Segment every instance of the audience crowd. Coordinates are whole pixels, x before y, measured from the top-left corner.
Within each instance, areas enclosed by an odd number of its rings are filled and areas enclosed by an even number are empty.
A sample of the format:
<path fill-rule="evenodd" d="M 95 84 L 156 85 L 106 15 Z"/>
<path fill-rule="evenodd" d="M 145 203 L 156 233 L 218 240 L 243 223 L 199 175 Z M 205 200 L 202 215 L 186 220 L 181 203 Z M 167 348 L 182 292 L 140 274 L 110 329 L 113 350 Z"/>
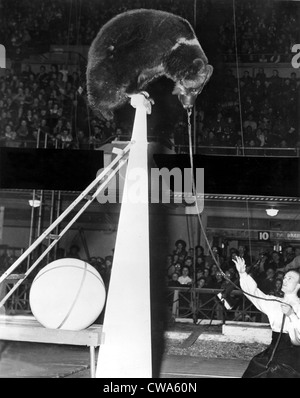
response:
<path fill-rule="evenodd" d="M 272 70 L 272 74 L 268 76 L 262 66 L 257 71 L 253 77 L 246 69 L 238 79 L 230 68 L 226 72 L 226 77 L 215 101 L 211 101 L 214 105 L 197 109 L 197 142 L 199 146 L 247 147 L 252 148 L 295 148 L 300 146 L 300 139 L 298 129 L 298 106 L 300 94 L 300 82 L 293 68 L 289 69 L 290 76 L 282 77 L 278 69 Z"/>
<path fill-rule="evenodd" d="M 228 7 L 225 21 L 220 24 L 218 33 L 220 42 L 220 49 L 227 62 L 236 62 L 236 53 L 235 44 L 237 44 L 237 53 L 241 62 L 268 62 L 273 63 L 290 62 L 292 57 L 291 48 L 294 44 L 299 43 L 299 10 L 296 4 L 292 2 L 284 2 L 268 0 L 255 0 L 251 1 L 239 1 L 235 2 L 235 11 Z"/>
<path fill-rule="evenodd" d="M 69 70 L 63 66 L 59 68 L 55 63 L 48 67 L 41 65 L 38 73 L 33 72 L 29 64 L 17 75 L 14 68 L 6 68 L 6 74 L 0 78 L 0 146 L 29 147 L 52 147 L 72 149 L 94 149 L 116 135 L 122 135 L 123 131 L 117 126 L 115 121 L 105 121 L 94 116 L 89 110 L 82 92 L 79 72 Z"/>
<path fill-rule="evenodd" d="M 57 44 L 60 45 L 89 45 L 98 32 L 101 26 L 117 14 L 129 10 L 127 9 L 146 8 L 161 9 L 178 14 L 187 19 L 193 21 L 194 4 L 193 0 L 186 0 L 183 2 L 175 2 L 172 0 L 153 0 L 150 2 L 146 0 L 116 0 L 112 1 L 106 0 L 97 1 L 93 0 L 44 0 L 41 2 L 38 0 L 0 0 L 1 11 L 0 16 L 0 36 L 3 38 L 2 43 L 9 49 L 21 48 L 23 52 L 28 48 L 35 47 L 37 43 L 41 45 Z"/>
<path fill-rule="evenodd" d="M 226 305 L 228 306 L 236 320 L 240 319 L 242 304 L 242 296 L 238 293 L 239 283 L 239 277 L 234 263 L 232 260 L 235 256 L 239 256 L 245 259 L 246 267 L 246 272 L 252 276 L 256 282 L 259 289 L 268 295 L 279 297 L 283 296 L 281 289 L 286 266 L 296 258 L 296 265 L 300 266 L 300 248 L 287 245 L 282 252 L 274 250 L 270 251 L 262 250 L 256 259 L 249 254 L 246 246 L 241 245 L 237 248 L 230 248 L 228 255 L 225 255 L 223 250 L 216 246 L 211 247 L 213 255 L 209 254 L 205 255 L 203 247 L 199 245 L 194 248 L 188 248 L 184 240 L 180 239 L 175 242 L 175 249 L 166 257 L 166 283 L 168 287 L 177 287 L 211 289 L 222 289 L 222 295 L 219 301 L 214 294 L 203 293 L 198 296 L 201 305 L 209 297 L 214 298 L 210 303 L 210 309 L 215 306 L 215 312 L 212 316 L 221 319 L 224 308 L 224 301 L 221 305 L 221 300 L 226 300 Z M 256 317 L 252 318 L 247 314 L 247 320 L 259 319 Z M 252 306 L 250 306 L 252 311 L 256 309 Z"/>
<path fill-rule="evenodd" d="M 70 71 L 53 63 L 49 68 L 42 64 L 38 73 L 34 73 L 29 64 L 17 75 L 13 69 L 6 68 L 6 75 L 0 77 L 0 146 L 31 147 L 42 146 L 73 149 L 93 149 L 114 138 L 130 137 L 131 120 L 120 120 L 106 121 L 95 116 L 89 109 L 82 91 L 79 71 Z M 217 146 L 228 147 L 271 148 L 300 148 L 297 114 L 300 83 L 295 72 L 291 72 L 289 77 L 281 77 L 277 69 L 273 70 L 272 76 L 267 77 L 262 67 L 253 78 L 246 69 L 240 79 L 240 94 L 237 89 L 239 83 L 230 68 L 226 73 L 226 79 L 216 101 L 209 101 L 215 105 L 209 107 L 202 103 L 196 110 L 197 145 L 209 147 Z M 187 124 L 183 119 L 166 131 L 156 132 L 176 146 L 187 146 Z"/>
<path fill-rule="evenodd" d="M 274 250 L 261 250 L 257 256 L 250 256 L 246 246 L 241 245 L 236 248 L 231 248 L 226 251 L 217 246 L 212 246 L 210 251 L 205 255 L 203 247 L 199 245 L 194 248 L 189 248 L 184 240 L 180 239 L 175 242 L 174 249 L 166 258 L 165 269 L 165 277 L 166 287 L 173 288 L 187 288 L 177 298 L 179 306 L 187 307 L 187 304 L 191 298 L 188 294 L 191 288 L 214 289 L 215 293 L 211 291 L 198 294 L 196 302 L 199 309 L 198 318 L 206 310 L 212 318 L 257 321 L 265 321 L 249 301 L 247 305 L 248 309 L 243 315 L 243 296 L 239 291 L 239 277 L 232 259 L 239 255 L 245 259 L 247 273 L 253 277 L 261 291 L 268 295 L 279 297 L 283 296 L 282 288 L 283 278 L 286 271 L 285 267 L 293 261 L 293 268 L 300 267 L 300 248 L 288 244 L 281 252 Z M 82 259 L 89 262 L 102 276 L 106 289 L 108 289 L 113 261 L 113 253 L 104 257 L 98 256 L 93 256 L 88 259 L 81 252 L 78 245 L 72 244 L 67 252 L 64 248 L 58 248 L 47 261 L 50 262 L 63 257 Z M 20 251 L 6 245 L 0 245 L 0 277 L 17 259 Z M 47 263 L 42 262 L 29 276 L 27 281 L 29 285 L 37 274 Z M 18 269 L 15 273 L 26 273 L 26 260 Z M 168 304 L 172 307 L 175 298 L 172 293 Z M 219 297 L 216 295 L 219 289 Z M 182 296 L 186 297 L 182 302 Z"/>
<path fill-rule="evenodd" d="M 94 149 L 115 137 L 129 137 L 133 121 L 125 117 L 108 122 L 95 117 L 88 107 L 85 98 L 85 68 L 61 64 L 41 65 L 39 70 L 34 72 L 31 65 L 25 61 L 33 53 L 42 54 L 48 51 L 51 44 L 62 45 L 90 45 L 102 25 L 118 13 L 135 8 L 149 8 L 162 9 L 182 16 L 192 23 L 198 18 L 196 27 L 209 53 L 209 39 L 201 31 L 202 25 L 208 24 L 204 15 L 215 15 L 211 23 L 218 31 L 217 52 L 221 53 L 222 65 L 235 60 L 235 33 L 241 62 L 254 62 L 262 66 L 258 69 L 240 70 L 237 80 L 236 72 L 229 68 L 219 71 L 216 63 L 213 77 L 196 104 L 196 144 L 200 147 L 233 147 L 262 148 L 300 148 L 297 113 L 300 82 L 292 68 L 287 77 L 287 71 L 278 67 L 278 63 L 290 61 L 292 45 L 298 42 L 299 28 L 297 23 L 298 7 L 290 2 L 274 2 L 270 0 L 263 2 L 259 0 L 236 2 L 234 26 L 232 7 L 216 8 L 213 14 L 209 0 L 197 4 L 196 15 L 193 1 L 152 0 L 151 5 L 145 0 L 125 1 L 121 0 L 96 2 L 92 0 L 45 0 L 37 6 L 37 0 L 0 0 L 0 29 L 1 43 L 5 45 L 12 63 L 5 76 L 0 77 L 0 146 L 42 146 L 75 149 Z M 166 139 L 171 146 L 188 146 L 187 124 L 184 112 L 178 117 L 177 107 L 170 104 L 164 113 L 163 122 L 150 132 Z M 266 62 L 273 64 L 272 73 L 264 67 Z M 173 118 L 174 111 L 178 119 Z"/>
<path fill-rule="evenodd" d="M 300 10 L 297 2 L 280 2 L 255 0 L 235 2 L 235 9 L 220 6 L 213 10 L 213 20 L 206 20 L 206 13 L 211 12 L 211 1 L 205 0 L 197 3 L 196 16 L 193 0 L 180 1 L 166 0 L 101 1 L 89 0 L 0 0 L 0 38 L 12 63 L 0 76 L 0 146 L 27 147 L 45 147 L 73 149 L 96 149 L 114 138 L 129 137 L 132 126 L 131 120 L 115 119 L 109 122 L 94 116 L 87 105 L 85 97 L 85 71 L 79 66 L 51 63 L 41 64 L 38 71 L 27 60 L 31 54 L 41 55 L 49 51 L 50 45 L 90 45 L 102 25 L 119 13 L 129 9 L 144 8 L 162 9 L 180 15 L 193 23 L 197 20 L 195 28 L 209 53 L 213 34 L 216 39 L 213 51 L 221 58 L 220 66 L 216 63 L 213 77 L 196 103 L 196 143 L 199 147 L 300 148 L 299 123 L 297 114 L 300 95 L 300 80 L 292 66 L 281 68 L 280 63 L 291 63 L 293 45 L 300 42 L 299 25 Z M 239 284 L 232 256 L 239 255 L 245 258 L 248 272 L 253 276 L 262 292 L 280 297 L 283 275 L 282 268 L 299 255 L 299 250 L 289 246 L 282 252 L 261 252 L 258 259 L 251 258 L 244 246 L 231 250 L 227 256 L 217 247 L 213 247 L 214 256 L 206 254 L 201 246 L 188 249 L 184 240 L 177 240 L 174 251 L 167 256 L 167 285 L 171 287 L 182 286 L 221 289 L 230 306 L 238 311 L 239 299 L 232 297 L 233 286 L 227 279 Z M 172 146 L 188 146 L 187 124 L 185 119 L 168 117 L 172 122 L 167 122 L 155 132 L 167 139 Z M 91 257 L 90 262 L 100 273 L 108 286 L 113 256 Z M 13 251 L 7 247 L 0 255 L 0 276 L 15 260 Z M 238 62 L 241 67 L 238 74 L 228 64 Z M 208 36 L 203 34 L 202 28 L 210 28 Z M 68 252 L 69 257 L 75 256 L 74 252 Z M 216 258 L 222 271 L 215 263 Z M 247 68 L 250 62 L 255 66 Z"/>

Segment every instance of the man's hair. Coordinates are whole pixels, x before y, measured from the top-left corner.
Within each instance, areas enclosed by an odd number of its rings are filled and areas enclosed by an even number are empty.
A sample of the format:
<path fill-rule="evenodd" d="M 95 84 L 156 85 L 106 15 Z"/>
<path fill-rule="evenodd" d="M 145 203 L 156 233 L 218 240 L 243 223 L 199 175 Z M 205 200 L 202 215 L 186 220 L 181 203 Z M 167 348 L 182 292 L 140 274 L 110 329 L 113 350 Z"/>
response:
<path fill-rule="evenodd" d="M 297 273 L 299 278 L 298 281 L 300 284 L 300 269 L 298 266 L 297 268 L 293 268 L 289 269 L 286 273 L 293 271 L 293 272 Z"/>

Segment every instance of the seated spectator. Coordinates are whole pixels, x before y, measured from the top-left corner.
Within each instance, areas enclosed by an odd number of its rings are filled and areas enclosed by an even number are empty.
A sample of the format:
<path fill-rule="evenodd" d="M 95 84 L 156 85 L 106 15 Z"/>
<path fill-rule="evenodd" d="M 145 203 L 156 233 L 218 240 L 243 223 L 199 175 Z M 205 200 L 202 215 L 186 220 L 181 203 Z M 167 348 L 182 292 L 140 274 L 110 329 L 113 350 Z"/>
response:
<path fill-rule="evenodd" d="M 235 281 L 235 279 L 234 281 L 235 276 L 230 270 L 226 270 L 228 271 L 225 271 L 225 277 L 221 286 L 222 290 L 223 288 L 224 290 L 222 294 L 222 298 L 224 298 L 228 303 L 232 308 L 237 302 L 237 300 L 236 296 L 233 296 L 232 293 L 236 288 L 234 285 Z"/>
<path fill-rule="evenodd" d="M 35 77 L 34 71 L 33 73 L 32 68 L 30 64 L 25 64 L 20 76 L 22 81 L 25 83 L 29 80 L 29 77 L 32 73 Z"/>
<path fill-rule="evenodd" d="M 204 277 L 206 281 L 206 286 L 207 288 L 210 287 L 210 286 L 212 282 L 212 278 L 210 274 L 210 268 L 205 268 L 203 272 L 204 273 Z"/>
<path fill-rule="evenodd" d="M 256 138 L 257 138 L 256 142 L 258 145 L 256 146 L 262 147 L 266 147 L 268 143 L 268 138 L 267 129 L 261 130 L 263 129 L 257 129 L 256 134 Z"/>
<path fill-rule="evenodd" d="M 224 266 L 225 270 L 228 270 L 230 268 L 235 268 L 235 265 L 233 261 L 231 260 L 240 254 L 239 253 L 238 251 L 235 247 L 231 247 L 229 251 L 229 255 L 228 258 L 227 258 Z"/>
<path fill-rule="evenodd" d="M 23 106 L 24 104 L 25 98 L 24 91 L 22 87 L 19 87 L 16 94 L 12 97 L 12 100 L 14 104 L 16 104 L 17 107 Z"/>
<path fill-rule="evenodd" d="M 193 261 L 194 255 L 194 248 L 189 248 L 187 254 L 187 256 L 191 258 Z"/>
<path fill-rule="evenodd" d="M 27 122 L 25 119 L 22 119 L 20 125 L 17 129 L 16 131 L 18 140 L 22 141 L 24 146 L 26 146 L 26 141 L 30 140 L 30 138 L 32 138 L 30 133 L 31 133 L 28 127 Z"/>
<path fill-rule="evenodd" d="M 205 266 L 205 258 L 202 256 L 198 256 L 196 259 L 196 265 L 195 263 L 196 270 L 200 270 L 199 269 L 203 270 Z"/>
<path fill-rule="evenodd" d="M 296 131 L 295 127 L 291 126 L 288 130 L 284 137 L 284 138 L 286 142 L 288 147 L 292 148 L 295 147 L 296 143 L 298 139 L 298 135 Z"/>
<path fill-rule="evenodd" d="M 218 138 L 213 131 L 214 130 L 210 130 L 206 139 L 204 142 L 205 145 L 208 146 L 216 146 L 220 145 L 220 142 Z"/>
<path fill-rule="evenodd" d="M 90 265 L 92 265 L 98 272 L 101 276 L 102 277 L 104 276 L 104 272 L 105 270 L 104 265 L 104 261 L 102 264 L 102 262 L 97 260 L 97 257 L 91 257 L 89 260 Z"/>
<path fill-rule="evenodd" d="M 290 62 L 292 61 L 293 55 L 291 52 L 291 50 L 289 46 L 285 46 L 284 49 L 283 53 L 282 51 L 281 62 L 291 63 Z"/>
<path fill-rule="evenodd" d="M 173 254 L 179 255 L 178 256 L 178 260 L 183 263 L 185 258 L 187 255 L 186 247 L 186 243 L 184 240 L 180 239 L 175 242 L 175 248 L 173 252 Z"/>
<path fill-rule="evenodd" d="M 5 132 L 6 146 L 9 147 L 18 147 L 20 146 L 20 142 L 18 142 L 17 135 L 16 131 L 14 130 L 10 124 L 7 124 L 5 127 Z"/>
<path fill-rule="evenodd" d="M 280 63 L 281 61 L 281 55 L 276 51 L 278 50 L 274 50 L 274 51 L 271 57 L 270 58 L 269 62 L 274 63 Z"/>
<path fill-rule="evenodd" d="M 56 123 L 55 126 L 54 126 L 52 131 L 54 136 L 56 137 L 58 135 L 62 133 L 62 132 L 65 127 L 65 120 L 63 118 L 59 118 Z"/>
<path fill-rule="evenodd" d="M 268 267 L 265 273 L 261 273 L 259 276 L 257 283 L 258 288 L 263 292 L 266 294 L 271 294 L 275 287 L 275 271 L 273 268 L 269 267 Z"/>
<path fill-rule="evenodd" d="M 259 62 L 263 63 L 267 63 L 268 61 L 268 59 L 265 54 L 261 54 L 261 56 L 259 58 Z"/>
<path fill-rule="evenodd" d="M 78 130 L 75 141 L 77 144 L 78 149 L 89 149 L 89 140 L 86 136 L 83 130 Z"/>
<path fill-rule="evenodd" d="M 244 137 L 245 143 L 249 146 L 250 141 L 252 141 L 256 142 L 257 138 L 256 135 L 256 131 L 252 129 L 253 128 L 249 125 L 248 125 L 245 130 L 244 133 Z"/>
<path fill-rule="evenodd" d="M 251 259 L 248 253 L 247 247 L 243 245 L 239 245 L 238 248 L 238 256 L 244 259 L 246 264 L 246 266 L 250 264 L 251 264 Z"/>
<path fill-rule="evenodd" d="M 81 259 L 80 252 L 80 247 L 78 245 L 74 244 L 70 246 L 69 250 L 66 255 L 66 257 Z"/>
<path fill-rule="evenodd" d="M 223 130 L 225 125 L 225 121 L 222 113 L 220 112 L 219 112 L 216 117 L 216 119 L 212 120 L 211 125 L 211 129 L 218 137 L 218 133 L 221 133 Z"/>
<path fill-rule="evenodd" d="M 259 255 L 258 260 L 253 264 L 252 269 L 252 274 L 253 278 L 257 281 L 260 275 L 264 274 L 265 275 L 267 268 L 268 270 L 269 264 L 269 256 L 267 252 L 266 251 L 262 251 Z"/>
<path fill-rule="evenodd" d="M 198 270 L 197 268 L 196 275 L 196 283 L 200 278 L 204 277 L 204 269 L 199 268 Z"/>
<path fill-rule="evenodd" d="M 282 139 L 279 144 L 279 148 L 288 148 L 287 141 L 284 139 Z M 286 155 L 286 152 L 282 151 L 284 155 L 285 153 Z"/>
<path fill-rule="evenodd" d="M 256 81 L 258 80 L 263 85 L 266 80 L 267 76 L 266 78 L 266 73 L 264 72 L 264 68 L 259 68 L 257 73 L 255 77 Z"/>
<path fill-rule="evenodd" d="M 279 92 L 282 82 L 281 76 L 280 78 L 278 70 L 273 70 L 272 75 L 269 79 L 270 85 L 271 83 L 270 90 L 271 88 L 270 93 L 275 94 Z"/>
<path fill-rule="evenodd" d="M 268 136 L 268 132 L 271 128 L 271 122 L 267 115 L 263 115 L 260 119 L 258 123 L 258 129 L 265 132 L 263 133 L 267 136 Z"/>
<path fill-rule="evenodd" d="M 279 252 L 274 250 L 271 254 L 271 259 L 270 257 L 269 266 L 271 267 L 276 271 L 284 266 L 283 260 Z"/>
<path fill-rule="evenodd" d="M 221 251 L 219 247 L 214 245 L 214 246 L 211 247 L 211 252 L 206 256 L 205 261 L 205 266 L 209 267 L 209 268 L 214 264 L 219 262 L 219 258 Z"/>
<path fill-rule="evenodd" d="M 175 266 L 173 262 L 173 255 L 169 254 L 168 256 L 167 254 L 165 265 L 166 263 L 166 273 L 169 278 L 171 278 L 172 275 L 175 271 Z"/>
<path fill-rule="evenodd" d="M 244 88 L 245 86 L 246 88 L 252 85 L 253 81 L 252 77 L 250 75 L 249 71 L 247 70 L 246 69 L 243 73 L 242 78 L 241 76 L 240 81 L 244 84 Z"/>
<path fill-rule="evenodd" d="M 278 269 L 275 274 L 275 279 L 279 279 L 283 280 L 284 278 L 285 273 L 282 269 Z"/>
<path fill-rule="evenodd" d="M 176 272 L 174 272 L 171 276 L 171 278 L 168 282 L 168 287 L 181 287 L 182 285 L 179 281 L 179 277 L 180 277 L 178 273 Z"/>
<path fill-rule="evenodd" d="M 276 278 L 275 280 L 275 284 L 273 289 L 271 289 L 269 294 L 278 297 L 284 297 L 284 294 L 281 289 L 282 289 L 283 279 L 281 278 Z"/>
<path fill-rule="evenodd" d="M 104 283 L 106 287 L 106 289 L 108 289 L 110 280 L 112 267 L 113 263 L 113 256 L 109 256 L 111 255 L 107 256 L 106 256 L 104 260 L 105 266 Z"/>
<path fill-rule="evenodd" d="M 248 146 L 251 150 L 250 154 L 253 155 L 257 155 L 255 154 L 259 155 L 260 153 L 260 151 L 256 149 L 256 150 L 254 149 L 259 147 L 259 144 L 257 140 L 251 139 L 248 144 Z"/>
<path fill-rule="evenodd" d="M 223 284 L 224 280 L 222 273 L 218 270 L 217 271 L 214 276 L 213 274 L 212 276 L 212 280 L 210 286 L 210 288 L 215 289 L 221 289 Z"/>
<path fill-rule="evenodd" d="M 210 275 L 212 279 L 213 282 L 214 280 L 216 276 L 216 275 L 219 271 L 218 265 L 216 263 L 212 263 L 210 267 Z"/>
<path fill-rule="evenodd" d="M 283 250 L 283 260 L 284 266 L 285 266 L 291 262 L 295 257 L 295 252 L 293 246 L 289 245 Z"/>
<path fill-rule="evenodd" d="M 191 256 L 187 256 L 186 258 L 185 256 L 184 265 L 186 266 L 190 269 L 192 268 L 193 264 L 193 258 Z"/>
<path fill-rule="evenodd" d="M 12 249 L 7 245 L 2 245 L 1 249 L 0 260 L 0 276 L 15 262 L 17 258 L 16 257 L 14 254 Z"/>
<path fill-rule="evenodd" d="M 100 142 L 98 143 L 102 143 L 106 140 L 106 136 L 104 131 L 101 127 L 100 125 L 95 125 L 92 130 L 92 135 L 95 137 L 97 137 L 97 140 Z"/>
<path fill-rule="evenodd" d="M 24 92 L 24 100 L 23 104 L 25 109 L 30 110 L 32 109 L 30 109 L 33 104 L 33 97 L 29 87 L 25 87 Z"/>
<path fill-rule="evenodd" d="M 174 272 L 178 273 L 180 276 L 182 273 L 182 264 L 179 262 L 174 262 L 174 270 L 175 270 Z"/>
<path fill-rule="evenodd" d="M 37 77 L 37 81 L 38 81 L 40 86 L 43 87 L 47 87 L 47 86 L 49 79 L 49 75 L 46 71 L 46 67 L 43 65 L 41 65 L 39 69 L 39 72 L 36 77 Z"/>
<path fill-rule="evenodd" d="M 189 268 L 187 266 L 183 266 L 182 268 L 182 272 L 181 276 L 179 276 L 178 280 L 181 285 L 190 286 L 192 285 L 192 280 L 189 275 Z"/>
<path fill-rule="evenodd" d="M 196 287 L 199 288 L 206 288 L 206 281 L 205 277 L 201 277 L 197 280 L 197 284 Z"/>
<path fill-rule="evenodd" d="M 72 134 L 67 130 L 69 129 L 64 128 L 61 133 L 56 136 L 56 139 L 62 144 L 62 148 L 65 149 L 71 148 L 71 143 L 72 145 L 73 139 Z"/>

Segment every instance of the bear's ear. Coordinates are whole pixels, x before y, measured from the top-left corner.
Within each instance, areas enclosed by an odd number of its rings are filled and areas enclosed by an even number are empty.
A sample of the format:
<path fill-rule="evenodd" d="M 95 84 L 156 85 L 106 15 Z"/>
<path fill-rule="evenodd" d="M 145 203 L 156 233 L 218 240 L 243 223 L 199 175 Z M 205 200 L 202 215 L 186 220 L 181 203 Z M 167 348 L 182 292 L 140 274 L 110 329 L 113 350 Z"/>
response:
<path fill-rule="evenodd" d="M 197 59 L 194 59 L 192 64 L 190 65 L 188 73 L 191 76 L 197 76 L 205 71 L 205 64 L 203 60 L 204 59 L 199 58 L 195 58 Z"/>
<path fill-rule="evenodd" d="M 204 67 L 204 63 L 202 59 L 200 58 L 196 58 L 193 62 L 193 66 L 197 68 L 199 70 L 203 68 Z"/>

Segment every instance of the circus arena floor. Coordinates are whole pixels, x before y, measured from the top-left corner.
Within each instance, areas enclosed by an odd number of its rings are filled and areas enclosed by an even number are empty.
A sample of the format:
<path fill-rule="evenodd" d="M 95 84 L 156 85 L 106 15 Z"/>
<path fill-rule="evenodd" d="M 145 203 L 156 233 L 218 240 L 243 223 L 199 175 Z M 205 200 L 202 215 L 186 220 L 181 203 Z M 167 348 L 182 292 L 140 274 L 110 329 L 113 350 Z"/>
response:
<path fill-rule="evenodd" d="M 169 329 L 166 335 L 164 353 L 161 364 L 159 378 L 240 378 L 247 366 L 251 357 L 264 349 L 266 345 L 258 343 L 235 342 L 220 340 L 221 331 L 219 326 L 208 327 L 190 324 L 178 324 L 174 323 Z M 2 343 L 2 352 L 0 362 L 0 378 L 90 378 L 90 367 L 89 348 L 78 346 L 7 341 Z M 199 339 L 202 332 L 209 338 L 205 340 Z M 98 357 L 98 350 L 96 350 L 96 360 Z"/>

